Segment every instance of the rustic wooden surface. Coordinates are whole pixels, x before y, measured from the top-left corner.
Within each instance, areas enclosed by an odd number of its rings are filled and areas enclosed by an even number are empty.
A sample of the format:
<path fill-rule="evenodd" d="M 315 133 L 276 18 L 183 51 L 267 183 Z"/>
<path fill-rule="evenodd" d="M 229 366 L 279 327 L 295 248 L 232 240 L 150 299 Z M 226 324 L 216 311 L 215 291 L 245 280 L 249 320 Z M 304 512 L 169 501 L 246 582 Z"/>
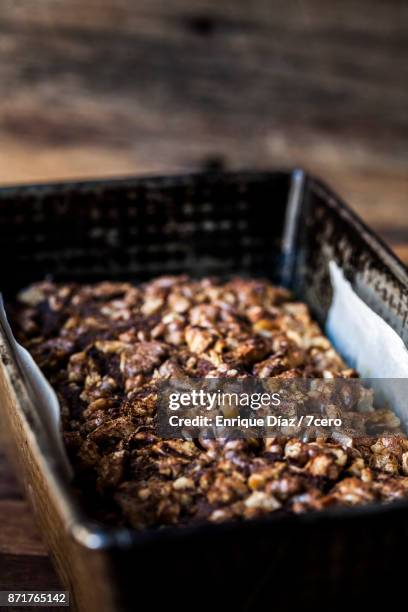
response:
<path fill-rule="evenodd" d="M 228 168 L 266 168 L 278 166 L 302 166 L 328 181 L 395 249 L 402 259 L 408 263 L 408 149 L 408 4 L 403 0 L 332 0 L 254 0 L 171 0 L 69 0 L 3 0 L 0 6 L 0 184 L 78 177 L 89 177 L 138 173 L 162 173 L 222 166 Z M 0 587 L 47 588 L 58 583 L 24 500 L 4 457 L 0 452 Z"/>

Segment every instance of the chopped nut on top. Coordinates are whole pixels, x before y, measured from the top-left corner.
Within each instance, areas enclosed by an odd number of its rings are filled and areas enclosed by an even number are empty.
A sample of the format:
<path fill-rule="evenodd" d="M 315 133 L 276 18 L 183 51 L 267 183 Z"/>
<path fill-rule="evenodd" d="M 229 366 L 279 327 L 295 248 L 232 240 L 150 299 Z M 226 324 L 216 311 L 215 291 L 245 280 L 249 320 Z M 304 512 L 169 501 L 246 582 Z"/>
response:
<path fill-rule="evenodd" d="M 263 280 L 238 278 L 225 282 L 215 279 L 192 280 L 185 276 L 165 276 L 136 287 L 128 283 L 105 282 L 92 285 L 37 283 L 21 293 L 12 311 L 19 340 L 27 347 L 59 395 L 66 446 L 75 470 L 77 483 L 94 516 L 105 521 L 141 529 L 203 521 L 244 520 L 277 513 L 314 511 L 338 505 L 348 506 L 408 497 L 408 439 L 399 432 L 399 420 L 390 410 L 374 410 L 372 393 L 367 389 L 358 397 L 348 396 L 347 428 L 342 432 L 299 439 L 288 430 L 284 436 L 252 440 L 204 439 L 194 440 L 165 440 L 157 437 L 154 423 L 157 405 L 157 384 L 168 377 L 258 377 L 267 383 L 268 379 L 316 378 L 320 380 L 358 376 L 343 361 L 311 317 L 308 306 L 294 300 L 288 291 Z M 322 413 L 331 418 L 339 417 L 339 406 L 327 396 Z M 323 397 L 324 388 L 316 390 L 316 398 Z"/>

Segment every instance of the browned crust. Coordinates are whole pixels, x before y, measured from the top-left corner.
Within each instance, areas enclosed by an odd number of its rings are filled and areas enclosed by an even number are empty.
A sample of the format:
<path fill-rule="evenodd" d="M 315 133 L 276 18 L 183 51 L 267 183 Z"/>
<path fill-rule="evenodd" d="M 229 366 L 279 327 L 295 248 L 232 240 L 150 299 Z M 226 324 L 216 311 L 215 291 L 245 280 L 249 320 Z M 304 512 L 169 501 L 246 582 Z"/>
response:
<path fill-rule="evenodd" d="M 164 440 L 157 437 L 154 426 L 157 382 L 169 376 L 211 377 L 353 377 L 357 374 L 347 367 L 313 320 L 305 304 L 294 301 L 288 291 L 261 280 L 235 279 L 225 283 L 208 278 L 198 281 L 183 277 L 161 277 L 141 286 L 107 282 L 94 285 L 57 285 L 47 282 L 35 284 L 21 294 L 12 311 L 19 339 L 26 345 L 58 393 L 61 405 L 65 441 L 82 491 L 93 513 L 104 521 L 141 528 L 206 520 L 246 519 L 274 512 L 304 512 L 339 504 L 354 505 L 379 500 L 387 501 L 408 495 L 408 442 L 399 432 L 397 419 L 390 411 L 353 412 L 354 434 L 335 440 L 322 436 L 306 443 L 292 437 L 245 440 Z M 395 435 L 364 437 L 366 421 L 377 427 L 395 431 Z"/>

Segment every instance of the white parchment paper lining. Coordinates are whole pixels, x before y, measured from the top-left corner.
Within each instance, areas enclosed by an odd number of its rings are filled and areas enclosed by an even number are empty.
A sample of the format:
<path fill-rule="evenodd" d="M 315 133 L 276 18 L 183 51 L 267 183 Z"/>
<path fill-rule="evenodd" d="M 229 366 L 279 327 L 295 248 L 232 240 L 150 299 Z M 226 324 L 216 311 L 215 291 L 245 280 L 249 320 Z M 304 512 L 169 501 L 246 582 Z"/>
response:
<path fill-rule="evenodd" d="M 56 393 L 47 380 L 28 351 L 18 343 L 15 339 L 8 321 L 5 310 L 2 296 L 0 294 L 0 321 L 7 338 L 30 387 L 30 392 L 35 396 L 33 397 L 40 421 L 51 437 L 51 443 L 56 452 L 61 463 L 68 476 L 72 476 L 72 469 L 66 453 L 61 433 L 60 405 Z"/>
<path fill-rule="evenodd" d="M 333 296 L 326 323 L 326 332 L 336 348 L 342 355 L 351 367 L 355 368 L 362 378 L 369 378 L 376 393 L 377 399 L 388 404 L 400 418 L 406 430 L 408 425 L 408 412 L 405 406 L 408 388 L 408 351 L 399 335 L 357 295 L 350 284 L 345 278 L 342 271 L 332 260 L 329 265 Z"/>
<path fill-rule="evenodd" d="M 329 310 L 326 327 L 326 332 L 337 349 L 351 366 L 357 369 L 362 378 L 377 379 L 376 392 L 391 406 L 407 427 L 408 423 L 408 416 L 403 409 L 406 384 L 399 387 L 395 379 L 408 379 L 408 350 L 395 331 L 379 316 L 371 310 L 355 292 L 335 262 L 331 261 L 329 265 L 331 281 L 333 289 L 333 299 Z M 0 295 L 0 321 L 18 360 L 20 366 L 26 377 L 35 396 L 35 404 L 39 412 L 39 417 L 45 429 L 49 431 L 54 446 L 64 468 L 70 476 L 72 472 L 63 443 L 61 432 L 60 405 L 56 394 L 27 350 L 17 343 L 8 322 L 2 299 Z"/>

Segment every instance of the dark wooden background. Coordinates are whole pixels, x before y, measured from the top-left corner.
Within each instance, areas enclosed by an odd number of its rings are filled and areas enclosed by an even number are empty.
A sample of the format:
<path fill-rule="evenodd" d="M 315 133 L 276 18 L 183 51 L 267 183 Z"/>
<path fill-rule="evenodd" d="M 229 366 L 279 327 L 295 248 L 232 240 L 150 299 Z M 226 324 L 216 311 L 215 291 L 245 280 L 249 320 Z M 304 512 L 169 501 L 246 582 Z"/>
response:
<path fill-rule="evenodd" d="M 1 0 L 0 13 L 0 184 L 139 173 L 163 173 L 212 167 L 239 168 L 267 168 L 279 166 L 302 166 L 326 180 L 392 245 L 404 261 L 408 262 L 408 38 L 408 3 L 404 0 L 217 0 Z M 52 587 L 58 584 L 26 505 L 4 458 L 0 453 L 0 588 Z"/>

